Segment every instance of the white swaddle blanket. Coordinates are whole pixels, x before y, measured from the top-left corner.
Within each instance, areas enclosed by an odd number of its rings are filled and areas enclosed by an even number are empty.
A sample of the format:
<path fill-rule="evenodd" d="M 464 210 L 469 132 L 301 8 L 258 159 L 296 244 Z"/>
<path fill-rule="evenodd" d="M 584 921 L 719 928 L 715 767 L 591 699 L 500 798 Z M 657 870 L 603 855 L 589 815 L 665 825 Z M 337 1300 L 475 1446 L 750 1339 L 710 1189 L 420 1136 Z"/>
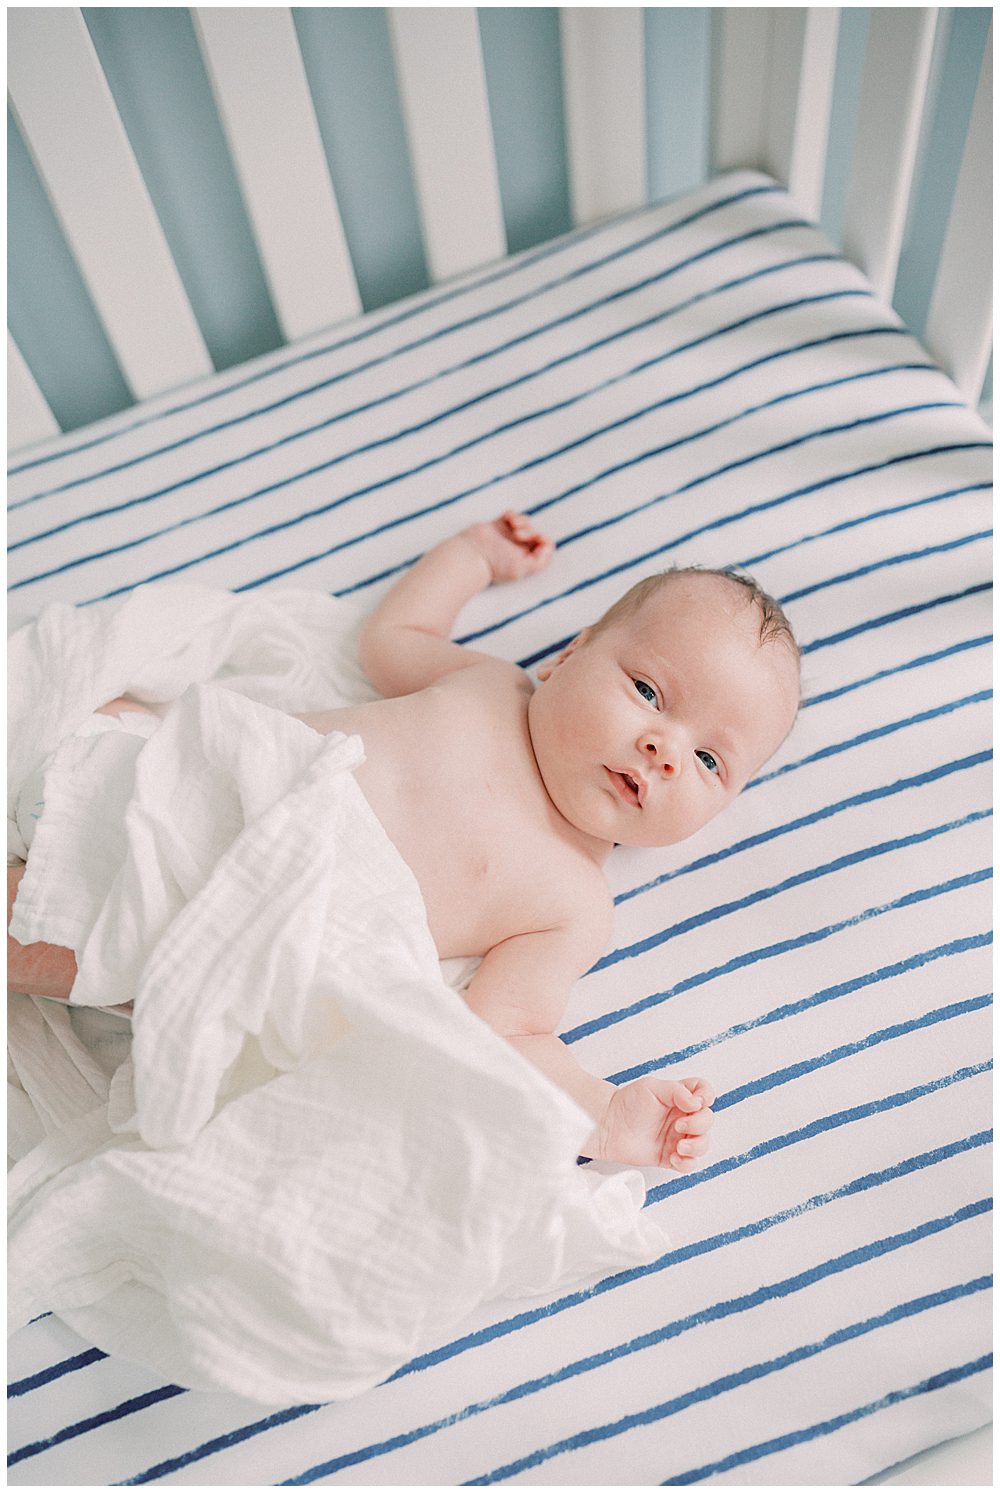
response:
<path fill-rule="evenodd" d="M 348 1397 L 387 1377 L 428 1339 L 492 1295 L 545 1291 L 654 1258 L 666 1241 L 644 1214 L 639 1173 L 599 1174 L 574 1162 L 591 1122 L 581 1110 L 468 1011 L 439 966 L 418 887 L 352 777 L 364 750 L 358 737 L 321 737 L 286 714 L 372 697 L 352 655 L 358 612 L 321 594 L 286 592 L 243 598 L 199 588 L 153 587 L 83 610 L 53 605 L 11 638 L 9 845 L 23 855 L 13 811 L 19 786 L 45 763 L 44 802 L 10 929 L 21 942 L 62 942 L 78 952 L 74 1005 L 103 1006 L 135 999 L 131 1056 L 117 1068 L 80 1044 L 68 1009 L 16 997 L 11 1031 L 16 1103 L 33 1113 L 36 1142 L 11 1171 L 10 1328 L 51 1309 L 101 1349 L 137 1360 L 181 1385 L 225 1388 L 271 1405 Z M 98 704 L 126 691 L 149 702 L 176 700 L 153 737 L 72 734 Z M 103 784 L 119 797 L 129 785 L 125 819 L 108 814 Z"/>

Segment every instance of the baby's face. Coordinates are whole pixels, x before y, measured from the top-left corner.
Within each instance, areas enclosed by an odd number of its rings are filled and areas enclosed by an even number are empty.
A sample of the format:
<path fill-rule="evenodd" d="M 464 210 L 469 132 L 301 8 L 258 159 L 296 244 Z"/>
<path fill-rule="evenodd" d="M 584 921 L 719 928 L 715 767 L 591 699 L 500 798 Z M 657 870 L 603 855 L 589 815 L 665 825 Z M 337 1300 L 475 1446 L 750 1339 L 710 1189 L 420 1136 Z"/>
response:
<path fill-rule="evenodd" d="M 528 705 L 531 740 L 543 782 L 555 807 L 574 827 L 602 841 L 635 846 L 663 846 L 685 839 L 726 807 L 778 747 L 794 721 L 798 700 L 798 669 L 786 644 L 759 641 L 760 616 L 757 607 L 731 583 L 714 576 L 685 575 L 672 579 L 630 616 L 592 636 L 585 630 L 554 665 L 539 671 L 542 682 Z"/>

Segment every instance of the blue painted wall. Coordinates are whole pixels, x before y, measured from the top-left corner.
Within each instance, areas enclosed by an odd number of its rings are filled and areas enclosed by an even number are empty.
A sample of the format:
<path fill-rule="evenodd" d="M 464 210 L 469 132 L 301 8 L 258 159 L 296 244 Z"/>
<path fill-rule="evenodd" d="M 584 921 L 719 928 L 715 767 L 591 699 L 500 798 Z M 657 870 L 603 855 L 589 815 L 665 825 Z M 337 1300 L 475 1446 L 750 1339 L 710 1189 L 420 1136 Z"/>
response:
<path fill-rule="evenodd" d="M 279 345 L 281 337 L 188 12 L 184 7 L 85 8 L 83 14 L 216 369 L 230 367 Z M 292 12 L 364 308 L 373 309 L 427 286 L 428 274 L 394 73 L 386 12 L 378 7 L 301 7 Z M 8 268 L 9 325 L 61 427 L 70 430 L 129 405 L 129 393 L 15 123 L 8 118 L 9 241 Z M 478 13 L 505 228 L 512 253 L 571 228 L 557 7 L 488 7 Z M 990 21 L 989 7 L 958 7 L 943 12 L 933 68 L 934 84 L 895 299 L 898 310 L 918 333 L 922 330 Z M 714 8 L 664 6 L 645 8 L 648 198 L 653 202 L 689 190 L 709 176 L 708 106 Z M 820 224 L 836 243 L 840 236 L 869 13 L 866 6 L 842 10 L 829 154 Z"/>

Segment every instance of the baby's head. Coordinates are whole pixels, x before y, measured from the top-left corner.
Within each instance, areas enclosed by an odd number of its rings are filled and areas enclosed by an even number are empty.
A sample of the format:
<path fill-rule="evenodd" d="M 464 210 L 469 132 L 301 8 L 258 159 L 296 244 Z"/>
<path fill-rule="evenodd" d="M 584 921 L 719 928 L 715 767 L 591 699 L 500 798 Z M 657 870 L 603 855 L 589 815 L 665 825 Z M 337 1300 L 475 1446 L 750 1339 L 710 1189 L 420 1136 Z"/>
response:
<path fill-rule="evenodd" d="M 799 700 L 799 652 L 790 625 L 779 605 L 749 578 L 731 572 L 684 568 L 649 577 L 635 585 L 600 618 L 574 638 L 554 663 L 539 668 L 540 684 L 529 703 L 529 727 L 536 760 L 549 797 L 566 820 L 597 841 L 638 846 L 668 845 L 690 836 L 731 802 L 780 745 L 794 722 Z"/>

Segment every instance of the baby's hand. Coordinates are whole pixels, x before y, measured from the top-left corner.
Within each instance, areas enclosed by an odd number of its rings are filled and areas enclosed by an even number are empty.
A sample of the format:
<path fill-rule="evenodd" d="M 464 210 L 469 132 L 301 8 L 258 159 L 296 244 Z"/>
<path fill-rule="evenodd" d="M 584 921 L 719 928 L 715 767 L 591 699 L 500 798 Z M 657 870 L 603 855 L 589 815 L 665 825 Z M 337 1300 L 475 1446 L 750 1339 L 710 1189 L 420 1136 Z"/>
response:
<path fill-rule="evenodd" d="M 693 1078 L 677 1081 L 643 1078 L 617 1089 L 611 1100 L 601 1127 L 601 1158 L 641 1166 L 662 1166 L 683 1172 L 690 1171 L 708 1148 L 707 1134 L 714 1119 L 711 1109 L 715 1094 L 702 1079 Z"/>
<path fill-rule="evenodd" d="M 463 531 L 463 536 L 476 546 L 488 563 L 494 583 L 510 581 L 532 575 L 542 570 L 549 564 L 555 549 L 554 541 L 540 534 L 527 517 L 509 510 L 496 520 L 475 525 Z"/>

